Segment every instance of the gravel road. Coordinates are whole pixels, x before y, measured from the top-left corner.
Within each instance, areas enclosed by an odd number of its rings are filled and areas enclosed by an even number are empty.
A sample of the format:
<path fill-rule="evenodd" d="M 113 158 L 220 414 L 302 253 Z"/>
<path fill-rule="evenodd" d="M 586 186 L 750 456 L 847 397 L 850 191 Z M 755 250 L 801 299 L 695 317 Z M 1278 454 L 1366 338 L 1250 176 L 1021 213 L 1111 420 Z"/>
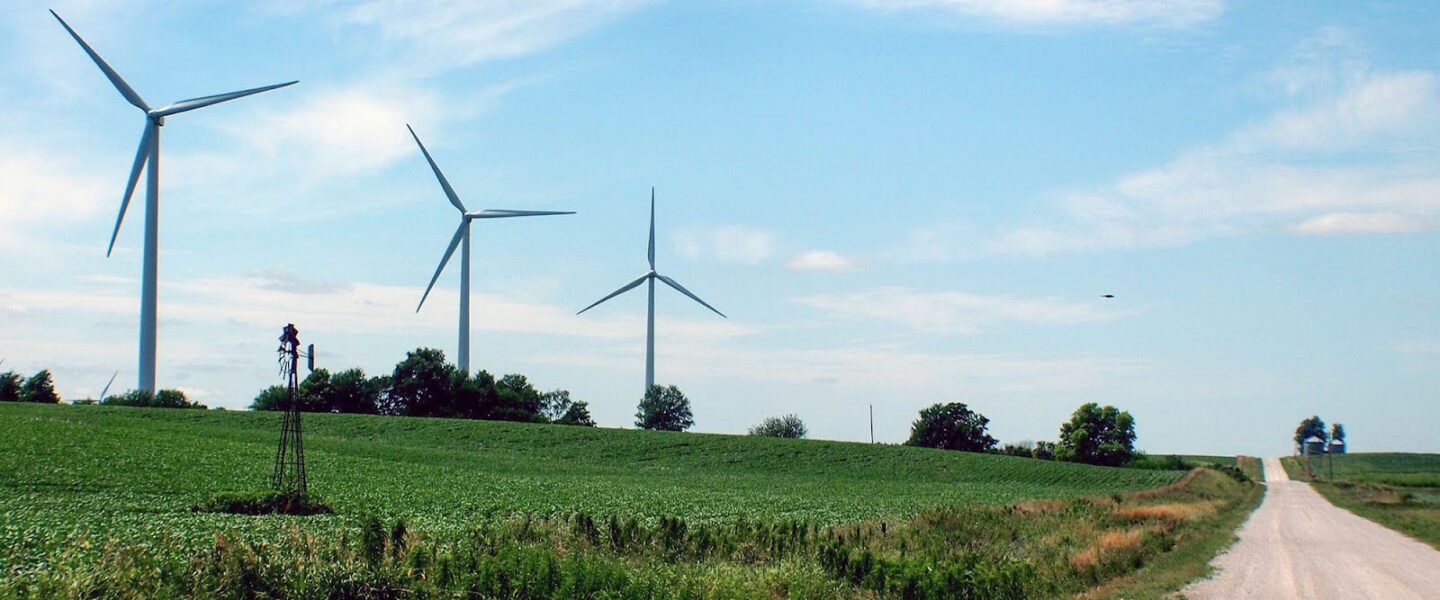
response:
<path fill-rule="evenodd" d="M 1180 592 L 1191 600 L 1226 599 L 1440 599 L 1440 551 L 1332 505 L 1304 482 L 1290 481 L 1277 459 L 1264 459 L 1267 493 L 1262 503 L 1239 531 L 1239 541 L 1211 564 L 1219 571 L 1212 578 L 1191 585 Z"/>

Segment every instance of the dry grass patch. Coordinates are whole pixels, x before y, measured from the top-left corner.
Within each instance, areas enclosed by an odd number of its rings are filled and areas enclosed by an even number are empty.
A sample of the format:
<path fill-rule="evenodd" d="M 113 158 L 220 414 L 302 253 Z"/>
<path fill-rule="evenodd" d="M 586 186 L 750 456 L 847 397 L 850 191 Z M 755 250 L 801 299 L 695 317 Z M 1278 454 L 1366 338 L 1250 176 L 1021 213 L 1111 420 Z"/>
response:
<path fill-rule="evenodd" d="M 1153 521 L 1176 524 L 1209 516 L 1217 511 L 1217 505 L 1213 502 L 1195 502 L 1193 503 L 1172 503 L 1136 506 L 1126 506 L 1117 508 L 1110 516 L 1116 521 L 1132 523 L 1136 522 Z"/>
<path fill-rule="evenodd" d="M 1018 503 L 1012 506 L 1012 510 L 1017 514 L 1026 517 L 1030 516 L 1047 514 L 1062 510 L 1068 506 L 1067 502 L 1063 500 L 1032 500 Z"/>
<path fill-rule="evenodd" d="M 1104 563 L 1110 557 L 1130 551 L 1140 547 L 1144 541 L 1146 532 L 1142 529 L 1131 529 L 1120 531 L 1111 531 L 1101 534 L 1094 544 L 1072 555 L 1070 563 L 1075 570 L 1083 572 L 1092 571 Z"/>

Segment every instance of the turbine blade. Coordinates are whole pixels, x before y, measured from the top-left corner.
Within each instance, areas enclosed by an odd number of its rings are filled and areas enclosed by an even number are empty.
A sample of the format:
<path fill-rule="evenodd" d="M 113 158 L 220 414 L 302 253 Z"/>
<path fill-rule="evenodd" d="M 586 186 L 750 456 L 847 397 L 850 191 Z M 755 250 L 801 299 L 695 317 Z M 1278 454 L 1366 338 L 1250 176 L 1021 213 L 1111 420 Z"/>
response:
<path fill-rule="evenodd" d="M 101 402 L 107 394 L 109 389 L 118 375 L 118 371 L 116 371 L 109 380 L 102 390 L 101 394 L 99 396 L 96 400 L 97 403 Z"/>
<path fill-rule="evenodd" d="M 127 210 L 142 169 L 148 161 L 150 154 L 150 146 L 153 139 L 155 126 L 153 120 L 147 119 L 145 127 L 131 170 L 117 219 L 107 251 L 106 256 L 110 257 Z"/>
<path fill-rule="evenodd" d="M 296 84 L 297 80 L 284 83 L 276 84 L 238 91 L 184 100 L 167 105 L 156 110 L 156 114 L 162 117 L 185 112 L 240 98 Z"/>
<path fill-rule="evenodd" d="M 656 276 L 662 281 L 676 290 L 689 297 L 722 317 L 727 318 L 727 316 L 716 309 L 697 296 L 686 289 L 674 280 L 666 276 L 657 274 Z"/>
<path fill-rule="evenodd" d="M 489 209 L 481 211 L 466 213 L 467 218 L 477 219 L 500 218 L 557 215 L 564 215 L 575 214 L 575 211 L 539 211 L 517 210 L 506 210 Z"/>
<path fill-rule="evenodd" d="M 461 223 L 449 244 L 417 307 L 417 314 L 422 306 L 449 260 L 460 243 L 465 230 L 468 226 L 468 223 L 462 219 Z"/>
<path fill-rule="evenodd" d="M 576 314 L 581 314 L 610 299 L 634 288 L 644 282 L 648 278 L 652 276 L 649 272 L 640 277 L 583 309 Z"/>
<path fill-rule="evenodd" d="M 463 214 L 467 212 L 467 210 L 450 184 L 428 151 L 412 128 L 408 124 L 406 125 L 433 171 L 443 190 L 450 202 Z"/>
<path fill-rule="evenodd" d="M 648 251 L 647 256 L 650 269 L 653 271 L 655 267 L 655 191 L 653 186 L 652 191 L 650 217 L 649 240 Z"/>
<path fill-rule="evenodd" d="M 54 11 L 50 10 L 52 14 L 90 57 L 127 101 L 144 111 L 149 112 L 150 108 L 145 102 L 123 78 L 100 57 L 96 51 L 92 48 Z"/>

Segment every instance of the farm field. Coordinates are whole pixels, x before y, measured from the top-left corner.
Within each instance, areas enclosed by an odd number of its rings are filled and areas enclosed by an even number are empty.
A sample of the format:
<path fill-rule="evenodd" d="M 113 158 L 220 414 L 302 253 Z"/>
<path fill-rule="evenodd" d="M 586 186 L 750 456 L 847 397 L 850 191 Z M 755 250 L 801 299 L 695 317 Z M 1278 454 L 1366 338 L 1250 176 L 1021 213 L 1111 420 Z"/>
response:
<path fill-rule="evenodd" d="M 1109 521 L 1131 492 L 1175 483 L 1181 472 L 1119 469 L 892 446 L 470 421 L 306 414 L 306 448 L 312 491 L 334 507 L 336 514 L 310 517 L 255 517 L 194 512 L 190 508 L 225 490 L 264 490 L 271 469 L 279 414 L 269 413 L 5 404 L 0 409 L 0 591 L 74 589 L 76 580 L 97 586 L 140 585 L 103 566 L 134 560 L 160 561 L 145 573 L 160 573 L 140 595 L 178 593 L 175 585 L 235 574 L 222 569 L 179 576 L 200 556 L 243 555 L 235 564 L 264 565 L 298 551 L 313 560 L 318 547 L 334 554 L 319 571 L 355 569 L 384 580 L 384 561 L 417 560 L 415 552 L 457 556 L 500 558 L 499 548 L 521 548 L 542 558 L 511 556 L 501 572 L 578 554 L 556 553 L 556 546 L 606 546 L 594 561 L 551 567 L 555 572 L 607 573 L 654 591 L 694 587 L 701 598 L 740 580 L 764 590 L 809 589 L 818 597 L 844 597 L 884 584 L 885 576 L 843 577 L 895 558 L 899 574 L 926 561 L 993 570 L 995 589 L 1073 591 L 1108 580 L 1145 563 L 1131 558 L 1175 546 L 1174 528 L 1239 506 L 1241 494 L 1227 477 L 1208 471 L 1202 491 L 1175 488 L 1140 498 L 1153 503 L 1197 503 L 1177 522 L 1143 525 L 1149 512 L 1113 521 L 1124 537 L 1114 551 L 1091 548 L 1110 531 L 1085 520 Z M 1010 537 L 1024 534 L 1064 536 L 1027 552 L 1014 549 Z M 974 548 L 935 535 L 963 529 Z M 362 546 L 383 540 L 382 560 Z M 1037 498 L 1043 501 L 1022 515 L 1015 508 Z"/>
<path fill-rule="evenodd" d="M 1408 453 L 1357 453 L 1333 455 L 1333 479 L 1329 457 L 1315 457 L 1307 470 L 1303 458 L 1288 457 L 1282 460 L 1288 474 L 1294 479 L 1310 481 L 1315 488 L 1332 503 L 1381 524 L 1406 534 L 1440 549 L 1440 455 Z"/>

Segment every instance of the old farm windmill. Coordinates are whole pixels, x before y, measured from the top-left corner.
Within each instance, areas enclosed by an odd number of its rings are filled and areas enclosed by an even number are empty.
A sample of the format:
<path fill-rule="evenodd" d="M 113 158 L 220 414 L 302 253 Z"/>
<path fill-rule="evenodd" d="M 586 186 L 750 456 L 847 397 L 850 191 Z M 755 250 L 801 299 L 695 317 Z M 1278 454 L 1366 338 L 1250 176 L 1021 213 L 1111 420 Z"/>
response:
<path fill-rule="evenodd" d="M 303 496 L 307 494 L 307 481 L 302 432 L 301 413 L 301 403 L 298 394 L 298 358 L 307 357 L 307 368 L 314 370 L 314 344 L 310 345 L 305 353 L 301 353 L 297 330 L 293 324 L 286 324 L 279 339 L 278 358 L 281 375 L 286 378 L 288 388 L 284 406 L 280 441 L 277 450 L 271 482 L 274 489 L 282 494 Z"/>

